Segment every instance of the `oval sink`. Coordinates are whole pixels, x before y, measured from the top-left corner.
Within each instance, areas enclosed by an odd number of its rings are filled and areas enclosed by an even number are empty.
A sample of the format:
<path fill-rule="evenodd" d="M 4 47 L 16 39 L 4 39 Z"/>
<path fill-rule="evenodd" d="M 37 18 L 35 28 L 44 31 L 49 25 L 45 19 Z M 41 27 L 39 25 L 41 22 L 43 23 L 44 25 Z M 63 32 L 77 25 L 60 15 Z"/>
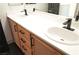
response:
<path fill-rule="evenodd" d="M 55 41 L 59 43 L 70 45 L 75 45 L 79 44 L 79 35 L 74 32 L 63 28 L 53 27 L 51 28 L 50 28 L 45 32 L 46 36 Z"/>

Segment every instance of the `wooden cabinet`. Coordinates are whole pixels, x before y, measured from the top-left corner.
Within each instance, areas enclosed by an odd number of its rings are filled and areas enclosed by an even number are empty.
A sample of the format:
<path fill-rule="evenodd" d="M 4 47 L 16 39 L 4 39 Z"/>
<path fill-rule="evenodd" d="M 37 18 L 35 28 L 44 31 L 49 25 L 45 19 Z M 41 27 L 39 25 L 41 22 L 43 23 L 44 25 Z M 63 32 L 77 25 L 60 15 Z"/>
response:
<path fill-rule="evenodd" d="M 61 55 L 61 53 L 54 48 L 52 47 L 44 41 L 35 35 L 24 28 L 15 22 L 8 18 L 6 18 L 10 21 L 9 22 L 13 36 L 14 40 L 17 45 L 24 53 L 24 54 L 29 55 L 33 55 L 31 54 L 36 55 Z"/>
<path fill-rule="evenodd" d="M 32 46 L 33 54 L 36 55 L 62 55 L 60 53 L 53 48 L 48 45 L 42 41 L 41 40 L 41 39 L 33 35 L 32 36 Z"/>
<path fill-rule="evenodd" d="M 18 29 L 17 24 L 13 21 L 11 19 L 7 18 L 9 20 L 9 24 L 12 32 L 13 38 L 18 47 L 20 48 L 20 43 L 18 33 Z"/>
<path fill-rule="evenodd" d="M 9 22 L 11 29 L 14 40 L 14 41 L 17 45 L 22 51 L 23 53 L 24 51 L 24 54 L 30 55 L 32 53 L 31 50 L 31 45 L 30 41 L 31 43 L 30 38 L 30 33 L 25 29 L 21 26 L 13 21 L 11 19 L 7 18 L 9 21 Z"/>
<path fill-rule="evenodd" d="M 19 25 L 18 24 L 19 35 L 21 47 L 21 49 L 25 54 L 30 55 L 31 53 L 31 42 L 30 35 L 29 31 L 28 31 Z"/>

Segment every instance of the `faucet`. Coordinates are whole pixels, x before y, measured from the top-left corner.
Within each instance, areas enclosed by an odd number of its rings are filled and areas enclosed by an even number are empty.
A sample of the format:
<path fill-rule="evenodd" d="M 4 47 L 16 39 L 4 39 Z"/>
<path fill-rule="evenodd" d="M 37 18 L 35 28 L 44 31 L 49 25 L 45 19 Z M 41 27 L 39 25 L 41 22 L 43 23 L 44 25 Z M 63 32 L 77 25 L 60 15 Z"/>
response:
<path fill-rule="evenodd" d="M 75 29 L 71 28 L 71 24 L 72 20 L 71 18 L 68 18 L 66 22 L 62 23 L 65 25 L 68 25 L 63 27 L 64 28 L 65 28 L 69 30 L 74 31 L 74 30 Z"/>
<path fill-rule="evenodd" d="M 26 16 L 27 14 L 28 16 L 27 12 L 27 11 L 28 10 L 24 9 L 20 12 L 24 12 Z"/>
<path fill-rule="evenodd" d="M 27 12 L 26 8 L 25 10 L 24 8 L 25 15 L 28 15 Z"/>

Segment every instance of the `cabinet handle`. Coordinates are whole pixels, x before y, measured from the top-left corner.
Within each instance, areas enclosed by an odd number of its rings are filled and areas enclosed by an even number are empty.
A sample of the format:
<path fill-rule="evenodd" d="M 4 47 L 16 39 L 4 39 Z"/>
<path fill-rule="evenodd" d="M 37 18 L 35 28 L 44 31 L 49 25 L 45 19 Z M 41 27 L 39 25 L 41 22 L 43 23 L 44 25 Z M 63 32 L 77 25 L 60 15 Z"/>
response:
<path fill-rule="evenodd" d="M 32 46 L 34 46 L 34 39 L 32 37 Z"/>
<path fill-rule="evenodd" d="M 17 31 L 17 27 L 16 26 L 18 25 L 14 25 L 14 29 L 16 33 Z"/>
<path fill-rule="evenodd" d="M 23 43 L 27 43 L 26 42 L 22 37 L 21 40 Z"/>
<path fill-rule="evenodd" d="M 24 46 L 23 44 L 22 47 L 24 50 L 27 50 Z"/>
<path fill-rule="evenodd" d="M 22 30 L 18 31 L 22 34 L 25 34 Z"/>
<path fill-rule="evenodd" d="M 34 38 L 30 35 L 31 47 L 35 46 L 34 45 Z"/>

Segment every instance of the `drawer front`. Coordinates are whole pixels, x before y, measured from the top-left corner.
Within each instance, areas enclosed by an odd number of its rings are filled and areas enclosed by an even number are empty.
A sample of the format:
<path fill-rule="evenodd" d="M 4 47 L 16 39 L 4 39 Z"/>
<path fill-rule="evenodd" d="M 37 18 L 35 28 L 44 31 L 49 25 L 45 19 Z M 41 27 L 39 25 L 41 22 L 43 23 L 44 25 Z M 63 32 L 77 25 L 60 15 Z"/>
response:
<path fill-rule="evenodd" d="M 30 48 L 31 48 L 31 46 L 30 41 L 31 43 L 30 38 L 30 34 L 27 30 L 20 26 L 18 26 L 19 34 L 20 41 L 24 42 L 22 43 L 25 44 Z"/>
<path fill-rule="evenodd" d="M 30 34 L 27 30 L 20 26 L 18 26 L 19 33 L 20 37 L 22 37 L 26 38 L 27 41 L 30 41 Z"/>
<path fill-rule="evenodd" d="M 27 55 L 30 55 L 31 53 L 31 45 L 30 34 L 27 30 L 20 26 L 18 26 L 19 34 L 20 42 L 21 46 L 21 50 Z"/>
<path fill-rule="evenodd" d="M 11 19 L 7 18 L 9 21 L 9 23 L 11 30 L 12 35 L 15 42 L 20 49 L 20 43 L 19 39 L 18 32 L 17 24 L 13 21 Z"/>
<path fill-rule="evenodd" d="M 25 39 L 21 38 L 20 40 L 21 44 L 25 45 L 29 48 L 31 48 L 31 46 L 30 42 Z"/>
<path fill-rule="evenodd" d="M 32 54 L 32 50 L 30 48 L 29 49 L 27 45 L 21 44 L 21 49 L 25 55 L 31 55 Z"/>

